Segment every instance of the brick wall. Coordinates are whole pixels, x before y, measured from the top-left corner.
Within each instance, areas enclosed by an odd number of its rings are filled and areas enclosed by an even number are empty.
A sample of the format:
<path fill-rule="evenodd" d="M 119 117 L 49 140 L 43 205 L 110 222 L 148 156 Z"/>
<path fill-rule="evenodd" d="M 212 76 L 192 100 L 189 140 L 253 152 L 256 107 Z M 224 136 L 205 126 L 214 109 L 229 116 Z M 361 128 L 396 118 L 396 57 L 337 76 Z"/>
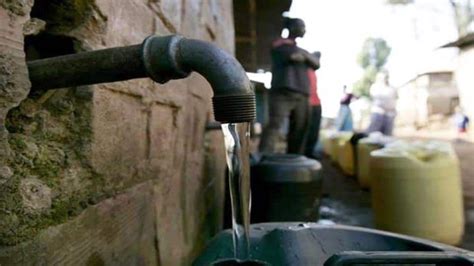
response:
<path fill-rule="evenodd" d="M 48 91 L 30 91 L 25 58 L 34 59 L 64 53 L 98 49 L 139 43 L 150 34 L 166 35 L 176 33 L 189 37 L 211 41 L 233 54 L 234 37 L 231 1 L 209 0 L 35 0 L 3 0 L 0 4 L 0 119 L 0 265 L 18 264 L 131 265 L 188 265 L 199 252 L 207 240 L 221 228 L 225 164 L 221 133 L 217 131 L 205 131 L 205 124 L 212 119 L 210 99 L 213 93 L 206 81 L 196 73 L 186 79 L 159 85 L 148 79 Z"/>

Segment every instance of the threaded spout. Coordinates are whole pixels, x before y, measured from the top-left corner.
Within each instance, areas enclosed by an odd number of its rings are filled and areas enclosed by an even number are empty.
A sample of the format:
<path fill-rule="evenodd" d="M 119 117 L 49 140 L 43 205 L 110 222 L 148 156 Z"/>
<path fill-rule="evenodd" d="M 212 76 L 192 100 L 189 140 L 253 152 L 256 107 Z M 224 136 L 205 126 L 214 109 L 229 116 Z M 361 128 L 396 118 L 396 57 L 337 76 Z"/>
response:
<path fill-rule="evenodd" d="M 213 99 L 213 106 L 215 118 L 218 122 L 227 123 L 248 122 L 254 120 L 256 115 L 255 98 L 254 92 L 251 88 L 250 82 L 243 68 L 237 60 L 226 52 L 212 44 L 207 42 L 196 40 L 188 39 L 178 36 L 172 36 L 162 37 L 152 36 L 144 41 L 144 58 L 149 76 L 158 82 L 165 82 L 170 75 L 162 76 L 163 69 L 170 69 L 164 73 L 170 72 L 178 76 L 184 76 L 193 71 L 200 73 L 210 84 L 213 89 L 214 94 Z M 163 61 L 162 52 L 166 52 L 167 55 Z"/>

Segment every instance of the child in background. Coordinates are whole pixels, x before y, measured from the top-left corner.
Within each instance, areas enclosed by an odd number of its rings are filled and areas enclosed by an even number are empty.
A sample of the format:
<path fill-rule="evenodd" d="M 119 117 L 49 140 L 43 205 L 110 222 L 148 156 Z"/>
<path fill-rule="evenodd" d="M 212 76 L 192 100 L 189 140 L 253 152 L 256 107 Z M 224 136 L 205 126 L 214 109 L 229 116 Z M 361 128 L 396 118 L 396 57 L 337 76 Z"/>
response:
<path fill-rule="evenodd" d="M 457 132 L 458 138 L 461 138 L 467 133 L 469 124 L 469 119 L 467 115 L 465 114 L 460 106 L 456 107 L 456 113 L 454 117 L 457 129 Z"/>

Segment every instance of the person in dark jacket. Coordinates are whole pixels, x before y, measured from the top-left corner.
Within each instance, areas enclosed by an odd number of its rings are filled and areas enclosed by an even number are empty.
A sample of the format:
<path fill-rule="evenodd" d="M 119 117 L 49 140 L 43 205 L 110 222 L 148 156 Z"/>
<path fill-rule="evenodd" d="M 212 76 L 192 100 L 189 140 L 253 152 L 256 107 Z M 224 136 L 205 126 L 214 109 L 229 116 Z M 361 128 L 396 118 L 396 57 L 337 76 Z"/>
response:
<path fill-rule="evenodd" d="M 263 131 L 259 149 L 263 153 L 275 152 L 275 145 L 278 140 L 279 130 L 282 126 L 286 118 L 289 118 L 289 130 L 287 138 L 287 153 L 304 154 L 306 134 L 308 129 L 310 109 L 308 96 L 309 96 L 310 85 L 308 74 L 309 69 L 315 70 L 319 68 L 319 59 L 296 45 L 296 38 L 305 36 L 305 25 L 303 20 L 294 18 L 285 18 L 285 22 L 284 26 L 289 32 L 288 38 L 281 38 L 274 41 L 272 45 L 271 55 L 272 61 L 272 87 L 269 94 L 269 122 Z"/>

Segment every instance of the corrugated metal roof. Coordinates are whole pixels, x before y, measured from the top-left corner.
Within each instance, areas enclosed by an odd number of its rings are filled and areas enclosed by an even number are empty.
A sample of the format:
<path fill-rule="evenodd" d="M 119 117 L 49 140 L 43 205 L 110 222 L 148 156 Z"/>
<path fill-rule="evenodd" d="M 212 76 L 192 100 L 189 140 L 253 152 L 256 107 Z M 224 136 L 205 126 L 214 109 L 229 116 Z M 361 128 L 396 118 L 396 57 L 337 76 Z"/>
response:
<path fill-rule="evenodd" d="M 466 35 L 453 42 L 441 46 L 442 48 L 453 47 L 457 47 L 462 48 L 467 46 L 474 45 L 474 32 L 470 33 L 469 33 Z"/>
<path fill-rule="evenodd" d="M 289 10 L 292 0 L 234 0 L 234 18 L 236 38 L 236 57 L 244 67 L 246 71 L 250 71 L 255 72 L 260 69 L 270 70 L 271 63 L 270 50 L 272 41 L 281 36 L 283 21 L 282 13 Z"/>

